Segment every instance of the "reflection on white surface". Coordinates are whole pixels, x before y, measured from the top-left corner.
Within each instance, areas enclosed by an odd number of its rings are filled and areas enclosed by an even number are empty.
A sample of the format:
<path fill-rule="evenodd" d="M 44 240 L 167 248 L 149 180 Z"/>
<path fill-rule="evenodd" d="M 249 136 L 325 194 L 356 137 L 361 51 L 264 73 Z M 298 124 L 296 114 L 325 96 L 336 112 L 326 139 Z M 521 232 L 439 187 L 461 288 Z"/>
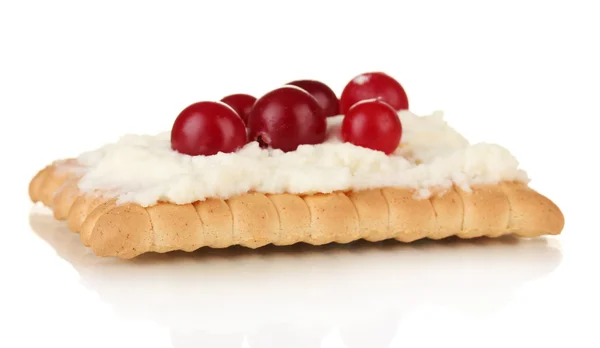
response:
<path fill-rule="evenodd" d="M 334 335 L 349 348 L 385 348 L 402 329 L 402 316 L 412 310 L 426 305 L 447 306 L 471 316 L 483 316 L 500 309 L 510 300 L 514 290 L 525 282 L 548 274 L 557 267 L 561 259 L 560 250 L 549 245 L 547 239 L 520 240 L 512 238 L 493 239 L 432 241 L 403 244 L 392 241 L 380 243 L 360 242 L 348 245 L 270 247 L 254 250 L 235 247 L 223 250 L 202 249 L 194 253 L 147 254 L 129 261 L 97 257 L 80 243 L 78 235 L 69 232 L 64 223 L 58 222 L 36 206 L 29 217 L 32 229 L 78 271 L 83 285 L 98 294 L 101 299 L 112 306 L 118 315 L 128 319 L 151 320 L 170 328 L 173 347 L 242 347 L 263 348 L 288 347 L 318 348 L 326 336 Z"/>

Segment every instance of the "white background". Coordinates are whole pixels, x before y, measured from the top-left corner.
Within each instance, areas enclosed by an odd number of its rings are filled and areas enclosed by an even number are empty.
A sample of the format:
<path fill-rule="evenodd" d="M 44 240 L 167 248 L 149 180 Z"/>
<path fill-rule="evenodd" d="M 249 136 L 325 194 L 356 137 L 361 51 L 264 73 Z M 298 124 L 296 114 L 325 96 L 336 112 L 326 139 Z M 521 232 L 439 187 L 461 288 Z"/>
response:
<path fill-rule="evenodd" d="M 600 229 L 597 221 L 600 79 L 599 24 L 595 1 L 312 1 L 267 3 L 263 1 L 146 1 L 14 1 L 0 3 L 0 101 L 3 198 L 0 203 L 3 220 L 1 263 L 3 285 L 0 291 L 0 347 L 253 347 L 466 347 L 549 346 L 600 347 L 598 334 Z M 531 186 L 555 200 L 567 217 L 563 234 L 553 238 L 467 242 L 362 244 L 318 249 L 299 247 L 283 252 L 270 248 L 253 252 L 239 250 L 143 257 L 129 262 L 96 258 L 74 235 L 27 199 L 27 184 L 36 171 L 54 159 L 73 156 L 129 133 L 152 133 L 170 128 L 178 112 L 193 101 L 218 99 L 227 94 L 245 92 L 258 96 L 291 80 L 309 78 L 324 81 L 338 93 L 354 75 L 371 70 L 382 70 L 397 78 L 407 90 L 413 111 L 421 115 L 444 109 L 447 121 L 472 141 L 498 142 L 513 152 L 532 179 Z"/>

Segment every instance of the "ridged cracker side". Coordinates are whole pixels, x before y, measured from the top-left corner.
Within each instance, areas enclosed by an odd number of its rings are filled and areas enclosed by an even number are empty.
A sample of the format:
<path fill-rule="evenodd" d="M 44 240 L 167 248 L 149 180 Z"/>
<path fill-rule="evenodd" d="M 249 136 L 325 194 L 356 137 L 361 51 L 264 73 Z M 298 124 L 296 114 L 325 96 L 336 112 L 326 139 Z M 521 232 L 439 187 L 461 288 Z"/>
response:
<path fill-rule="evenodd" d="M 30 182 L 29 194 L 33 202 L 41 202 L 52 209 L 56 220 L 66 220 L 71 231 L 79 233 L 83 244 L 90 247 L 98 256 L 115 256 L 128 259 L 147 252 L 192 251 L 202 247 L 224 248 L 234 245 L 256 248 L 269 244 L 289 245 L 301 242 L 316 245 L 331 243 L 347 243 L 360 239 L 371 241 L 394 239 L 405 243 L 425 238 L 440 239 L 455 235 L 461 238 L 494 237 L 510 234 L 525 237 L 560 234 L 564 226 L 564 216 L 558 207 L 549 199 L 522 183 L 506 182 L 495 185 L 474 185 L 469 193 L 456 187 L 426 199 L 416 199 L 412 190 L 399 188 L 388 188 L 358 191 L 308 195 L 248 193 L 225 200 L 213 199 L 181 205 L 162 202 L 149 207 L 132 204 L 116 205 L 115 200 L 92 194 L 82 194 L 77 187 L 77 175 L 60 169 L 62 161 L 43 168 Z"/>

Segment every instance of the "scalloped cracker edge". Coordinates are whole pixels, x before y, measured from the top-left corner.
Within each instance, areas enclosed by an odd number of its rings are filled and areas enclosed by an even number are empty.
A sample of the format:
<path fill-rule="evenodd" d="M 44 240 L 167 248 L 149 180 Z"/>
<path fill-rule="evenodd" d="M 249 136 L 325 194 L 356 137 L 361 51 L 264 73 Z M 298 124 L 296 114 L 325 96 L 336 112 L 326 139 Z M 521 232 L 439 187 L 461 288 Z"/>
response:
<path fill-rule="evenodd" d="M 256 249 L 268 244 L 289 245 L 301 242 L 316 245 L 331 243 L 347 243 L 361 239 L 374 242 L 388 239 L 409 242 L 425 238 L 438 239 L 454 236 L 461 238 L 497 237 L 509 234 L 527 238 L 560 234 L 564 226 L 564 216 L 558 207 L 549 199 L 522 183 L 505 182 L 495 185 L 474 185 L 469 192 L 456 187 L 426 199 L 417 199 L 411 189 L 390 188 L 308 195 L 250 193 L 226 199 L 211 199 L 180 205 L 163 202 L 147 207 L 131 203 L 117 205 L 115 199 L 80 192 L 77 185 L 78 178 L 76 160 L 69 159 L 52 163 L 37 173 L 29 184 L 29 196 L 33 202 L 41 202 L 52 210 L 55 220 L 66 220 L 70 230 L 79 234 L 84 245 L 89 247 L 99 256 L 112 256 L 129 259 L 148 252 L 163 253 L 178 250 L 190 252 L 202 247 L 221 248 L 237 245 Z"/>

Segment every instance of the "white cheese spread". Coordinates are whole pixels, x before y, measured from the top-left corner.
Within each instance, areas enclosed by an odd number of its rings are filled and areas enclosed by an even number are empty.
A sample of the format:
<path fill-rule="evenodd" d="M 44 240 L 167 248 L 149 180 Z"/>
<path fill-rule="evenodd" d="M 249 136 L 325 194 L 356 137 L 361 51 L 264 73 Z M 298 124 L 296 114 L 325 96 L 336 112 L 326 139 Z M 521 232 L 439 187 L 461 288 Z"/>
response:
<path fill-rule="evenodd" d="M 163 201 L 182 204 L 213 197 L 224 199 L 249 192 L 306 194 L 388 187 L 404 187 L 416 189 L 420 197 L 427 197 L 433 188 L 446 188 L 456 184 L 467 190 L 471 184 L 491 184 L 503 181 L 528 181 L 526 173 L 520 169 L 517 161 L 508 150 L 498 145 L 482 143 L 470 145 L 466 139 L 445 123 L 441 111 L 428 116 L 417 116 L 408 111 L 400 111 L 399 115 L 403 128 L 401 143 L 397 151 L 391 155 L 341 142 L 339 133 L 343 116 L 328 117 L 328 133 L 326 142 L 316 145 L 302 145 L 295 151 L 285 153 L 279 150 L 261 149 L 256 142 L 251 142 L 235 153 L 221 153 L 211 156 L 189 156 L 172 151 L 170 143 L 170 132 L 153 135 L 126 135 L 116 142 L 80 155 L 77 160 L 84 168 L 78 187 L 85 191 L 100 190 L 118 196 L 119 203 L 132 202 L 147 206 Z"/>

